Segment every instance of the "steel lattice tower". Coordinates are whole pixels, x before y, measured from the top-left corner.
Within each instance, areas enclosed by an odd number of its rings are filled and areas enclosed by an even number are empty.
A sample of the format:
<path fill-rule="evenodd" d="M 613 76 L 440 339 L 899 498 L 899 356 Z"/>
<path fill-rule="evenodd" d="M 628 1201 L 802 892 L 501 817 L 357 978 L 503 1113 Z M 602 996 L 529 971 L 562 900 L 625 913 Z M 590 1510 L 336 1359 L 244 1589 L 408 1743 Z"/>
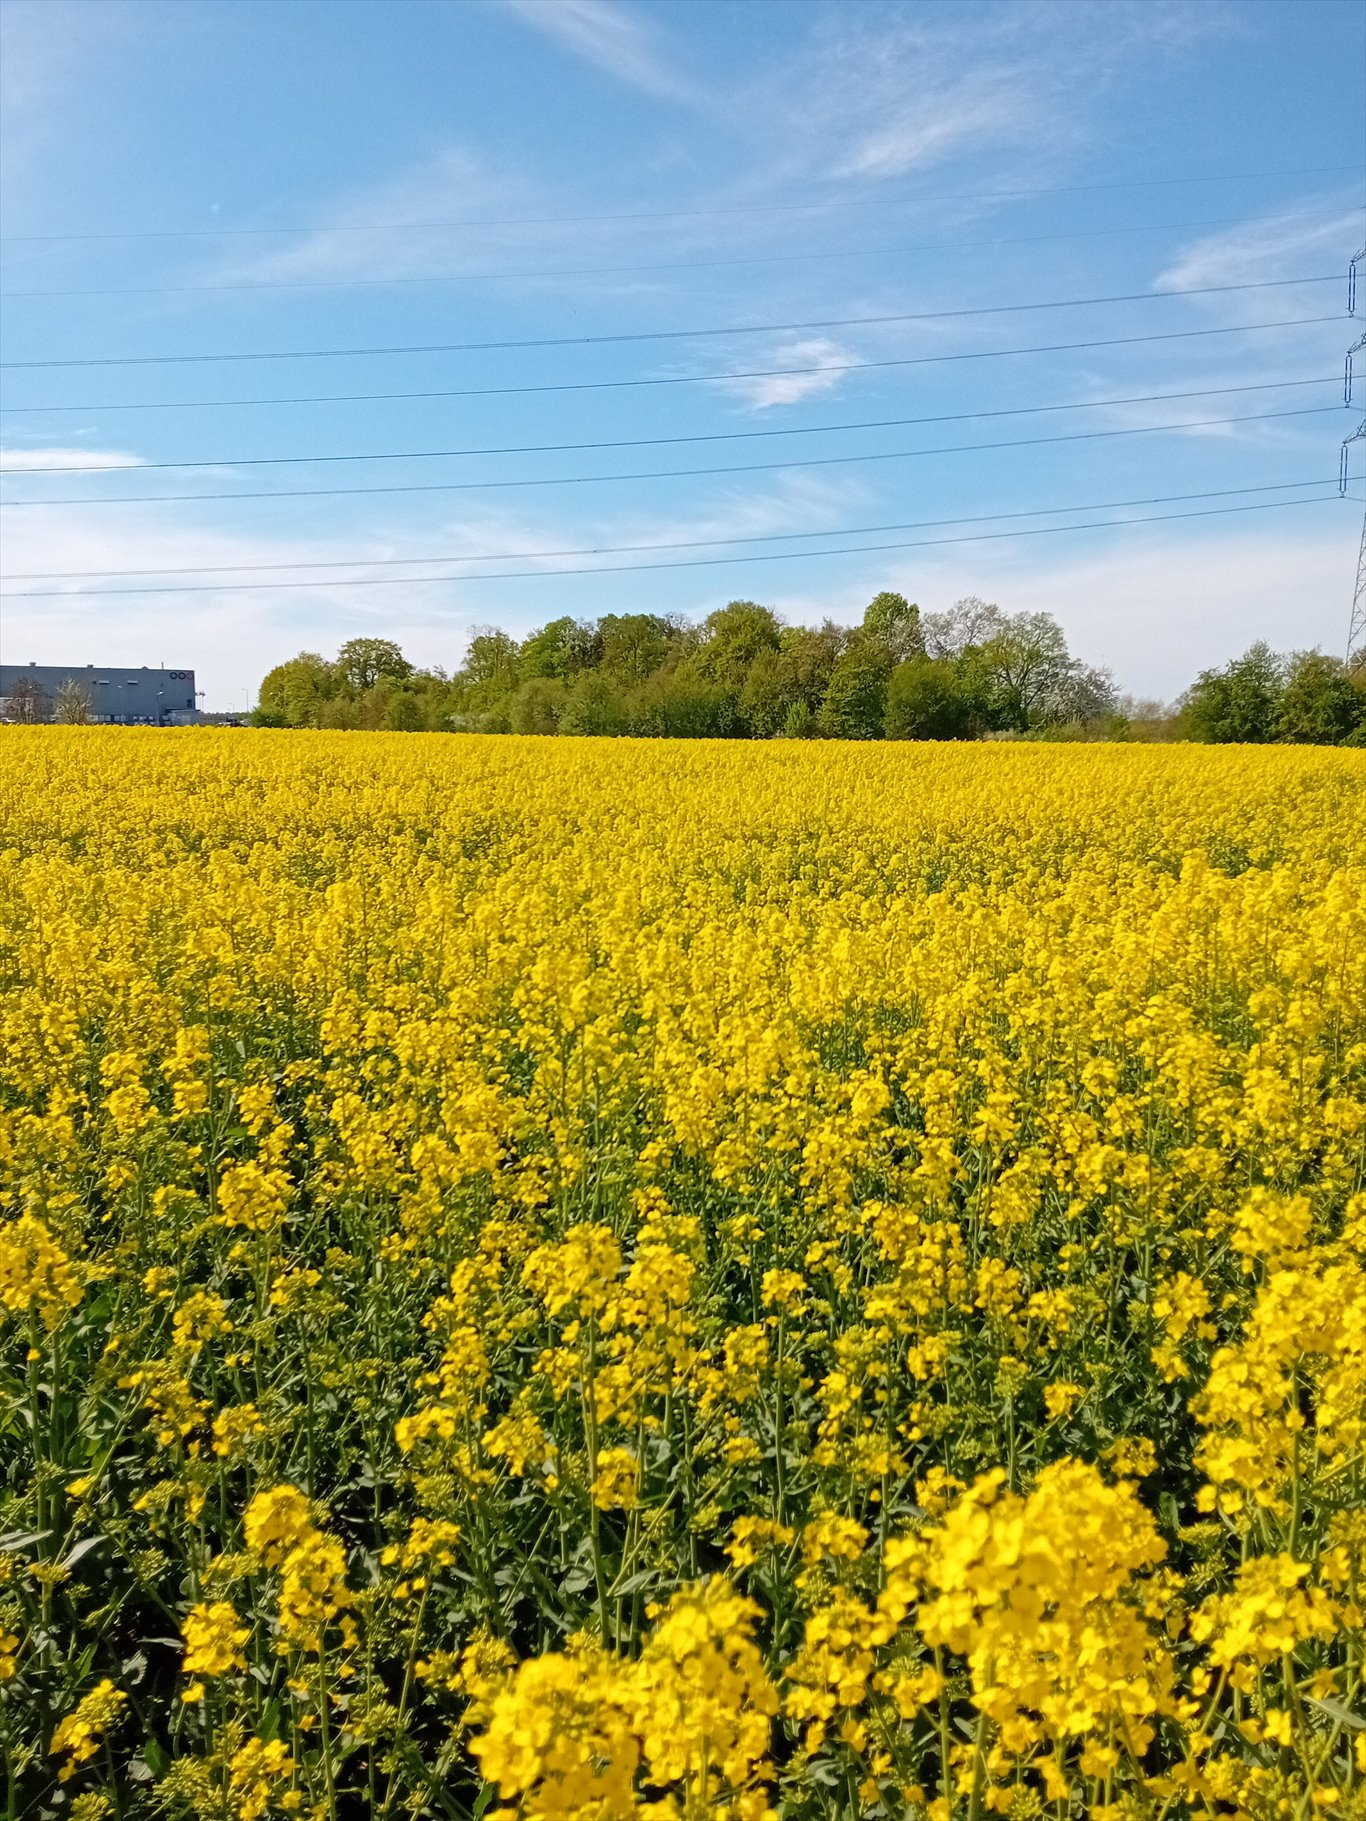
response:
<path fill-rule="evenodd" d="M 1364 519 L 1345 660 L 1349 669 L 1366 668 L 1366 519 Z M 1366 440 L 1366 417 L 1357 428 L 1343 440 L 1340 452 L 1339 490 L 1345 497 L 1348 488 L 1350 445 L 1359 440 Z M 1348 351 L 1344 387 L 1344 399 L 1350 403 L 1352 395 L 1352 356 L 1366 341 L 1364 337 Z M 1366 258 L 1365 247 L 1357 258 Z M 1354 285 L 1348 296 L 1354 300 Z"/>
<path fill-rule="evenodd" d="M 1366 669 L 1366 517 L 1364 517 L 1347 647 L 1346 662 L 1349 670 Z"/>

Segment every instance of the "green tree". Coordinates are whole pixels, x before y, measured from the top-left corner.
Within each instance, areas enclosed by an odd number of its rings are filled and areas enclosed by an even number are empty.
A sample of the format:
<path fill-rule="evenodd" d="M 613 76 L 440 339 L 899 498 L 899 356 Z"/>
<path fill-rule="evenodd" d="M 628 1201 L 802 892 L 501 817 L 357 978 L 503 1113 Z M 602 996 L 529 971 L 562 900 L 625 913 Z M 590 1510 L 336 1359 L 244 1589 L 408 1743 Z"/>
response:
<path fill-rule="evenodd" d="M 557 732 L 566 696 L 566 684 L 557 677 L 533 675 L 522 682 L 509 702 L 509 731 L 520 734 L 551 735 Z"/>
<path fill-rule="evenodd" d="M 887 692 L 884 728 L 889 739 L 956 740 L 972 737 L 979 729 L 980 701 L 959 666 L 946 659 L 934 659 L 920 655 L 900 663 L 891 674 Z"/>
<path fill-rule="evenodd" d="M 744 727 L 753 737 L 766 738 L 782 732 L 790 708 L 801 699 L 781 649 L 760 651 L 747 672 L 738 700 L 739 714 Z"/>
<path fill-rule="evenodd" d="M 516 641 L 500 630 L 490 627 L 477 627 L 473 632 L 457 680 L 464 703 L 477 711 L 488 711 L 515 689 L 519 680 L 520 649 Z"/>
<path fill-rule="evenodd" d="M 285 727 L 322 726 L 322 707 L 338 696 L 342 688 L 342 679 L 337 667 L 315 652 L 301 652 L 294 658 L 272 668 L 260 683 L 257 706 L 253 718 L 257 724 Z"/>
<path fill-rule="evenodd" d="M 880 646 L 894 664 L 925 654 L 925 643 L 921 628 L 919 607 L 897 592 L 884 591 L 876 595 L 865 610 L 861 627 L 862 635 Z"/>
<path fill-rule="evenodd" d="M 523 679 L 567 679 L 597 663 L 601 656 L 601 638 L 595 625 L 564 616 L 550 622 L 530 635 L 519 649 L 519 673 Z"/>
<path fill-rule="evenodd" d="M 741 695 L 741 711 L 748 715 L 747 698 L 754 708 L 753 732 L 787 732 L 790 714 L 800 706 L 810 718 L 818 716 L 836 666 L 853 641 L 850 629 L 826 618 L 820 626 L 785 626 L 778 650 L 778 666 L 769 673 L 766 654 L 760 654 Z M 759 728 L 759 715 L 770 724 Z"/>
<path fill-rule="evenodd" d="M 678 629 L 661 616 L 645 613 L 622 615 L 606 615 L 599 623 L 602 645 L 601 669 L 609 676 L 626 683 L 640 683 L 663 665 L 679 638 Z"/>
<path fill-rule="evenodd" d="M 336 662 L 336 669 L 344 687 L 358 695 L 364 694 L 382 678 L 402 678 L 411 674 L 412 668 L 395 642 L 380 638 L 364 637 L 350 640 L 341 646 Z"/>
<path fill-rule="evenodd" d="M 1037 612 L 1001 617 L 991 637 L 977 649 L 977 662 L 990 681 L 994 717 L 999 726 L 1023 731 L 1047 716 L 1050 697 L 1061 690 L 1073 667 L 1063 631 L 1049 613 Z"/>
<path fill-rule="evenodd" d="M 1366 724 L 1366 676 L 1358 683 L 1341 661 L 1317 651 L 1295 653 L 1289 661 L 1279 705 L 1277 737 L 1285 742 L 1339 745 Z"/>
<path fill-rule="evenodd" d="M 630 710 L 630 732 L 641 735 L 677 738 L 720 738 L 734 735 L 740 723 L 734 693 L 723 684 L 715 683 L 686 666 L 657 672 L 634 692 Z"/>
<path fill-rule="evenodd" d="M 820 713 L 822 730 L 832 737 L 847 739 L 877 739 L 883 736 L 888 684 L 891 667 L 885 655 L 868 642 L 861 642 L 850 647 L 835 664 Z"/>
<path fill-rule="evenodd" d="M 703 641 L 696 660 L 700 674 L 715 681 L 729 683 L 738 689 L 742 687 L 750 668 L 762 654 L 776 653 L 780 647 L 781 627 L 772 609 L 747 600 L 735 600 L 710 614 L 702 625 Z"/>
<path fill-rule="evenodd" d="M 1277 738 L 1284 673 L 1283 661 L 1261 640 L 1223 668 L 1203 670 L 1182 701 L 1182 721 L 1191 738 L 1211 743 L 1264 743 Z"/>
<path fill-rule="evenodd" d="M 309 724 L 321 729 L 355 731 L 367 726 L 365 702 L 348 694 L 338 694 L 317 704 L 315 721 Z"/>
<path fill-rule="evenodd" d="M 742 726 L 759 738 L 790 732 L 789 717 L 800 708 L 803 727 L 818 714 L 837 663 L 851 642 L 848 630 L 827 619 L 820 628 L 790 627 L 782 630 L 777 651 L 761 650 L 751 665 L 738 699 Z"/>
<path fill-rule="evenodd" d="M 559 718 L 559 731 L 568 734 L 611 736 L 625 734 L 629 727 L 628 706 L 622 691 L 611 679 L 597 671 L 584 671 L 569 686 Z"/>
<path fill-rule="evenodd" d="M 415 691 L 401 687 L 387 690 L 380 725 L 388 731 L 421 731 L 426 727 L 423 698 Z"/>

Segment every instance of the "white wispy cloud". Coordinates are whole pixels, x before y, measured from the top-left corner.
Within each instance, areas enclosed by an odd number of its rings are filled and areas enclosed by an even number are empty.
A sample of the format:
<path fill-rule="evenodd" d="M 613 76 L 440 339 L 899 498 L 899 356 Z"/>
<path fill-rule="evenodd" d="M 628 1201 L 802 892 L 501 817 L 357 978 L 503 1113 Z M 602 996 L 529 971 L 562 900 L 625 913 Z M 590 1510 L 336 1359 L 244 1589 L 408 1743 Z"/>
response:
<path fill-rule="evenodd" d="M 845 182 L 877 182 L 956 163 L 984 177 L 983 189 L 1046 180 L 1090 142 L 1098 116 L 1119 84 L 1185 54 L 1197 44 L 1242 29 L 1238 12 L 1214 0 L 1195 10 L 1179 0 L 1071 0 L 1067 6 L 1040 7 L 1027 0 L 1006 0 L 994 7 L 929 8 L 888 2 L 875 8 L 813 8 L 812 24 L 796 47 L 741 83 L 727 101 L 727 112 L 761 145 L 773 180 L 806 176 Z M 1006 152 L 1013 160 L 1003 181 L 998 160 Z M 954 207 L 954 220 L 963 221 L 961 199 Z"/>
<path fill-rule="evenodd" d="M 1168 264 L 1155 281 L 1158 288 L 1178 289 L 1246 283 L 1330 273 L 1340 268 L 1345 275 L 1347 261 L 1360 243 L 1360 211 L 1327 203 L 1307 203 L 1278 220 L 1234 227 L 1193 241 Z"/>
<path fill-rule="evenodd" d="M 93 7 L 76 0 L 7 0 L 3 10 L 4 55 L 0 57 L 0 107 L 5 119 L 4 187 L 7 208 L 21 208 L 26 199 L 23 193 L 38 169 L 39 156 L 63 135 L 66 109 L 74 92 L 93 74 L 97 80 L 110 44 L 143 28 L 135 9 L 124 7 Z"/>
<path fill-rule="evenodd" d="M 451 282 L 450 296 L 458 299 L 462 282 L 478 286 L 481 297 L 504 285 L 556 293 L 587 287 L 598 300 L 609 291 L 639 291 L 672 279 L 683 236 L 671 234 L 657 253 L 642 255 L 640 226 L 629 217 L 587 216 L 584 201 L 500 167 L 464 146 L 452 145 L 321 206 L 318 226 L 297 236 L 281 236 L 268 250 L 237 253 L 197 274 L 198 282 L 213 286 L 368 284 Z"/>
<path fill-rule="evenodd" d="M 864 485 L 850 476 L 833 480 L 808 473 L 777 474 L 768 485 L 757 489 L 738 484 L 720 491 L 713 506 L 692 513 L 614 518 L 611 522 L 612 542 L 659 542 L 695 539 L 758 538 L 837 527 L 867 501 Z"/>
<path fill-rule="evenodd" d="M 498 238 L 482 230 L 476 242 L 467 224 L 484 218 L 491 221 L 536 213 L 535 199 L 516 177 L 491 169 L 485 160 L 464 146 L 452 145 L 379 181 L 356 190 L 332 205 L 319 228 L 214 270 L 209 276 L 220 282 L 298 282 L 428 276 L 437 273 L 458 275 L 462 270 L 497 263 Z"/>
<path fill-rule="evenodd" d="M 1321 340 L 1298 348 L 1283 330 L 1279 337 L 1283 355 L 1272 365 L 1273 350 L 1244 350 L 1237 366 L 1191 370 L 1172 366 L 1151 380 L 1152 398 L 1142 396 L 1142 388 L 1092 374 L 1080 389 L 1078 402 L 1092 405 L 1077 419 L 1075 427 L 1151 429 L 1174 425 L 1171 434 L 1205 439 L 1268 443 L 1298 442 L 1307 432 L 1320 447 L 1325 438 L 1324 418 L 1283 415 L 1328 407 L 1335 410 L 1340 401 L 1341 354 L 1335 349 L 1325 355 Z M 1133 393 L 1132 402 L 1107 402 Z"/>
<path fill-rule="evenodd" d="M 1035 95 L 1021 73 L 990 70 L 945 83 L 932 93 L 916 97 L 872 130 L 858 136 L 834 165 L 835 176 L 892 177 L 940 162 L 962 147 L 979 148 L 1035 135 L 1039 122 Z"/>
<path fill-rule="evenodd" d="M 566 49 L 624 83 L 662 98 L 678 100 L 690 98 L 689 86 L 670 61 L 659 36 L 633 10 L 612 0 L 501 0 L 504 7 L 534 29 L 560 42 Z"/>
<path fill-rule="evenodd" d="M 1048 113 L 1042 104 L 1049 86 L 1047 60 L 1000 35 L 1000 13 L 979 19 L 975 8 L 971 30 L 951 20 L 887 8 L 820 11 L 796 47 L 740 82 L 727 112 L 756 143 L 756 160 L 774 183 L 825 179 L 845 185 L 879 181 L 941 165 L 951 158 L 985 154 L 1027 134 L 1034 159 L 1050 156 L 1057 135 L 1073 136 L 1075 115 Z"/>
<path fill-rule="evenodd" d="M 846 376 L 845 370 L 856 358 L 852 351 L 828 337 L 788 340 L 774 347 L 764 359 L 775 368 L 806 368 L 810 371 L 776 372 L 756 377 L 736 376 L 715 381 L 717 389 L 758 410 L 796 403 L 834 390 Z"/>
<path fill-rule="evenodd" d="M 46 447 L 24 448 L 9 447 L 0 449 L 0 473 L 12 473 L 18 471 L 33 471 L 44 472 L 80 468 L 104 471 L 142 467 L 145 458 L 129 452 L 93 450 L 77 447 Z"/>

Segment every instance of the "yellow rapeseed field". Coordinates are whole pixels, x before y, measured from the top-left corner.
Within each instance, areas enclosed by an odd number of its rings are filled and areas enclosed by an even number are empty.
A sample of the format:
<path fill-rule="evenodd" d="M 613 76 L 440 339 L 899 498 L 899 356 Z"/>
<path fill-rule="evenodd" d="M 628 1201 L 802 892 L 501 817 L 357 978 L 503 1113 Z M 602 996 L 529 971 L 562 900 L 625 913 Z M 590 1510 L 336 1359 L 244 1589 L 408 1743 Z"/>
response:
<path fill-rule="evenodd" d="M 513 1817 L 581 1821 L 874 1817 L 1366 1817 L 1366 753 L 1284 749 L 690 743 L 18 728 L 0 734 L 0 1709 L 10 1817 Z"/>

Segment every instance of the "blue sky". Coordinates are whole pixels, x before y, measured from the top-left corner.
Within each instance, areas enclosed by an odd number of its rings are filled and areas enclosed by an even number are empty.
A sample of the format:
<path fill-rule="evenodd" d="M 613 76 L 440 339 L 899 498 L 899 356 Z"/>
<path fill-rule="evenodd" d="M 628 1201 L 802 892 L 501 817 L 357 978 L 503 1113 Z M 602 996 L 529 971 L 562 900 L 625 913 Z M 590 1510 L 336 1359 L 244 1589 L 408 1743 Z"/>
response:
<path fill-rule="evenodd" d="M 471 627 L 648 608 L 699 615 L 737 595 L 766 601 L 788 620 L 853 619 L 876 590 L 896 586 L 931 610 L 969 593 L 1058 615 L 1077 651 L 1139 693 L 1172 697 L 1198 669 L 1265 635 L 1281 648 L 1343 644 L 1360 528 L 1359 503 L 1333 499 L 1340 438 L 1361 419 L 1341 407 L 1347 261 L 1362 243 L 1366 9 L 1360 0 L 973 0 L 951 5 L 809 0 L 291 0 L 4 0 L 4 359 L 22 364 L 155 356 L 153 364 L 17 365 L 5 372 L 4 467 L 45 470 L 7 479 L 4 517 L 5 587 L 55 593 L 0 601 L 0 637 L 7 660 L 192 663 L 211 707 L 242 706 L 270 663 L 368 631 L 396 637 L 416 662 L 456 666 Z M 310 359 L 167 362 L 165 356 L 475 343 L 560 344 Z M 1054 534 L 1065 523 L 1298 499 L 1295 506 Z M 527 452 L 253 465 L 250 459 L 513 448 Z M 1034 310 L 1018 306 L 1192 289 L 1204 293 Z M 281 494 L 103 504 L 105 496 Z M 630 544 L 686 548 L 563 557 Z"/>

